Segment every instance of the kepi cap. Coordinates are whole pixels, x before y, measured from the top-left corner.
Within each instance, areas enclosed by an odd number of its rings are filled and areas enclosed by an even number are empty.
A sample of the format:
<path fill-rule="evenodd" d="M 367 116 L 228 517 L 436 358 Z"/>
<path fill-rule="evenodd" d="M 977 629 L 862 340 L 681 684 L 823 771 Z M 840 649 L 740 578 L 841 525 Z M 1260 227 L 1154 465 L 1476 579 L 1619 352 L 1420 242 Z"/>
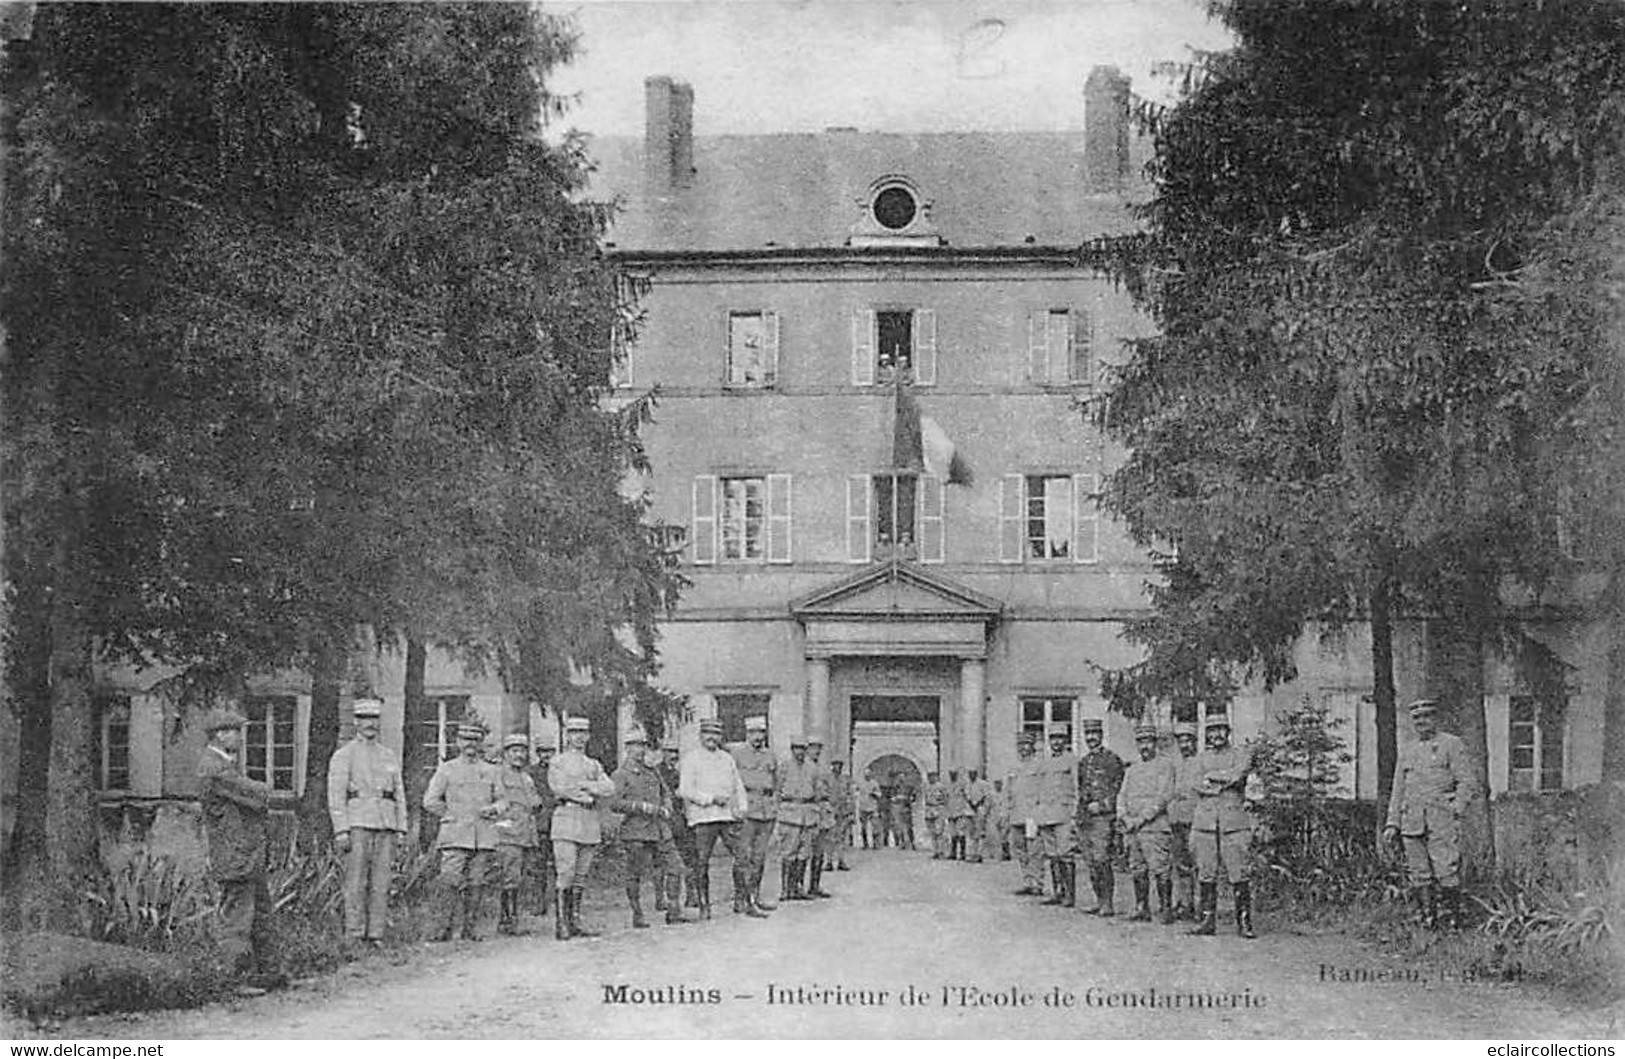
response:
<path fill-rule="evenodd" d="M 529 737 L 521 733 L 515 733 L 507 736 L 503 739 L 502 746 L 504 750 L 516 747 L 521 747 L 528 750 L 530 742 Z"/>
<path fill-rule="evenodd" d="M 714 733 L 720 735 L 723 731 L 723 725 L 720 719 L 716 718 L 704 718 L 699 723 L 699 728 L 702 733 Z"/>
<path fill-rule="evenodd" d="M 1103 731 L 1104 724 L 1102 720 L 1098 718 L 1084 718 L 1081 722 L 1081 727 L 1083 731 Z"/>
<path fill-rule="evenodd" d="M 571 716 L 566 719 L 564 729 L 567 732 L 590 732 L 590 719 L 584 716 Z"/>
<path fill-rule="evenodd" d="M 483 740 L 486 733 L 482 726 L 472 723 L 463 723 L 458 725 L 457 736 L 459 740 L 466 739 Z"/>
<path fill-rule="evenodd" d="M 1412 717 L 1434 715 L 1438 710 L 1438 701 L 1431 699 L 1419 699 L 1409 705 L 1408 709 Z"/>
<path fill-rule="evenodd" d="M 358 719 L 365 718 L 377 718 L 381 716 L 383 702 L 373 697 L 357 698 L 352 705 L 352 716 Z"/>
<path fill-rule="evenodd" d="M 1134 732 L 1134 737 L 1136 741 L 1150 740 L 1155 741 L 1158 737 L 1158 731 L 1154 724 L 1143 724 L 1136 725 Z"/>
<path fill-rule="evenodd" d="M 1231 721 L 1227 712 L 1213 712 L 1206 715 L 1206 724 L 1208 728 L 1221 727 L 1228 729 L 1231 727 Z"/>
<path fill-rule="evenodd" d="M 1047 737 L 1052 738 L 1061 737 L 1065 738 L 1071 736 L 1067 726 L 1060 724 L 1051 724 L 1047 730 Z"/>
<path fill-rule="evenodd" d="M 753 716 L 745 719 L 744 728 L 746 732 L 757 731 L 765 732 L 769 729 L 766 716 Z"/>
<path fill-rule="evenodd" d="M 1188 722 L 1176 722 L 1173 727 L 1173 733 L 1176 737 L 1183 736 L 1190 736 L 1194 738 L 1197 734 L 1197 726 Z"/>

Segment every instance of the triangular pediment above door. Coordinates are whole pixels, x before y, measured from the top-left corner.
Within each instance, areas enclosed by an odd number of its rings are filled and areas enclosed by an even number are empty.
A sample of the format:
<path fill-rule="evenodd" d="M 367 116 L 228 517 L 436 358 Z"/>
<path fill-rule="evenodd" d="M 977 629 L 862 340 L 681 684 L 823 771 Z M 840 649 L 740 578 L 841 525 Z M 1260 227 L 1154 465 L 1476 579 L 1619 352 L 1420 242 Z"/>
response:
<path fill-rule="evenodd" d="M 791 602 L 790 612 L 802 621 L 838 618 L 861 620 L 934 619 L 988 621 L 996 618 L 1002 609 L 1000 602 L 912 564 L 901 562 L 887 562 L 866 569 Z"/>

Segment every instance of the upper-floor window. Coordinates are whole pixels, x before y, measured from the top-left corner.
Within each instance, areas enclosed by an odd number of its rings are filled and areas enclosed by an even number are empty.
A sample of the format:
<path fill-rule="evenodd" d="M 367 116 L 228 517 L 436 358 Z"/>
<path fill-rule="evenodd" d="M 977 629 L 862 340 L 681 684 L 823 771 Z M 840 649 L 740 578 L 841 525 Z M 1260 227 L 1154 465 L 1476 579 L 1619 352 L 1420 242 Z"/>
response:
<path fill-rule="evenodd" d="M 125 792 L 132 789 L 131 768 L 131 696 L 107 692 L 96 694 L 94 702 L 99 726 L 100 758 L 100 786 L 103 791 Z"/>
<path fill-rule="evenodd" d="M 1025 371 L 1027 382 L 1040 386 L 1087 385 L 1092 381 L 1092 326 L 1090 316 L 1085 310 L 1069 308 L 1056 308 L 1030 313 L 1028 320 L 1028 344 Z"/>
<path fill-rule="evenodd" d="M 243 703 L 247 721 L 243 739 L 245 770 L 249 777 L 269 784 L 273 792 L 283 794 L 297 794 L 303 782 L 297 768 L 298 746 L 302 735 L 298 723 L 297 697 L 290 695 L 260 695 L 247 697 Z"/>
<path fill-rule="evenodd" d="M 692 561 L 697 564 L 730 563 L 787 563 L 791 561 L 791 476 L 782 473 L 751 476 L 697 476 L 693 484 L 690 546 Z"/>
<path fill-rule="evenodd" d="M 887 308 L 854 310 L 852 322 L 852 384 L 862 386 L 892 383 L 901 372 L 906 379 L 920 385 L 932 385 L 936 383 L 937 335 L 935 312 L 927 309 Z"/>
<path fill-rule="evenodd" d="M 1564 704 L 1560 701 L 1543 700 L 1535 695 L 1521 694 L 1511 697 L 1509 705 L 1509 789 L 1513 791 L 1555 790 L 1563 788 L 1564 762 Z"/>
<path fill-rule="evenodd" d="M 941 563 L 944 559 L 944 496 L 942 480 L 934 476 L 895 472 L 875 475 L 857 475 L 849 477 L 847 495 L 847 557 L 849 562 L 868 562 L 877 559 L 913 559 L 926 563 Z"/>
<path fill-rule="evenodd" d="M 1095 475 L 1038 474 L 1006 474 L 1001 481 L 1000 504 L 1000 561 L 1009 563 L 1062 561 L 1093 562 L 1098 559 L 1098 514 L 1095 504 Z"/>
<path fill-rule="evenodd" d="M 765 388 L 773 386 L 777 380 L 779 348 L 779 319 L 777 313 L 765 311 L 729 311 L 727 317 L 726 383 L 731 388 Z"/>
<path fill-rule="evenodd" d="M 1068 748 L 1074 748 L 1076 698 L 1071 696 L 1022 696 L 1021 701 L 1021 727 L 1023 732 L 1031 732 L 1036 738 L 1037 753 L 1047 755 L 1047 736 L 1052 727 L 1059 726 L 1065 729 Z"/>

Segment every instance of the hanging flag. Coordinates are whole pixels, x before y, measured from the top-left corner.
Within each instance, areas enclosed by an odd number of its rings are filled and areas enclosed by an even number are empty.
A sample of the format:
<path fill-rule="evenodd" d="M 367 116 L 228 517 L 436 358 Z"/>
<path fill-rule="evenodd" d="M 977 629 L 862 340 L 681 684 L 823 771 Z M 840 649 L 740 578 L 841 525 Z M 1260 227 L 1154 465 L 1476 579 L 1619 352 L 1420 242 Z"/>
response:
<path fill-rule="evenodd" d="M 893 467 L 898 470 L 929 474 L 949 484 L 970 485 L 973 480 L 972 470 L 944 429 L 931 417 L 922 415 L 911 389 L 905 384 L 903 372 L 899 372 L 895 384 L 895 403 L 893 449 Z"/>

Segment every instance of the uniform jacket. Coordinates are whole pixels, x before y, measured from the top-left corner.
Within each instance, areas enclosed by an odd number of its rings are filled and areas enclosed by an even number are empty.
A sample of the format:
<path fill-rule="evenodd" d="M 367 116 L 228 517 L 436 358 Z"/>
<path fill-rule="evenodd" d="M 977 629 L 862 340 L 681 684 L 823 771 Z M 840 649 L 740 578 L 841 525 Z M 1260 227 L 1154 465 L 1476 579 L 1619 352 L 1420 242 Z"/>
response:
<path fill-rule="evenodd" d="M 729 822 L 744 818 L 748 805 L 748 796 L 733 757 L 725 750 L 708 751 L 703 746 L 683 755 L 680 762 L 679 794 L 685 802 L 687 823 L 691 826 L 704 823 Z M 727 797 L 727 804 L 720 806 L 710 804 L 716 796 Z"/>
<path fill-rule="evenodd" d="M 1014 768 L 1006 780 L 1006 790 L 1009 794 L 1011 819 L 1013 823 L 1024 825 L 1029 818 L 1035 819 L 1038 808 L 1041 782 L 1040 759 L 1035 755 L 1026 759 L 1018 758 Z"/>
<path fill-rule="evenodd" d="M 947 793 L 946 811 L 949 818 L 967 817 L 973 815 L 973 811 L 968 800 L 966 787 L 963 781 L 952 781 L 948 784 Z"/>
<path fill-rule="evenodd" d="M 820 824 L 820 814 L 817 801 L 819 767 L 810 761 L 797 762 L 792 758 L 783 762 L 780 766 L 778 778 L 777 820 L 783 823 L 800 827 L 812 827 Z"/>
<path fill-rule="evenodd" d="M 530 779 L 536 786 L 536 838 L 539 843 L 547 841 L 548 833 L 553 830 L 553 810 L 558 808 L 559 800 L 547 782 L 548 765 L 531 765 L 530 770 Z"/>
<path fill-rule="evenodd" d="M 424 810 L 440 819 L 437 846 L 441 848 L 456 848 L 480 850 L 495 849 L 498 844 L 494 818 L 488 819 L 480 813 L 490 807 L 504 808 L 498 767 L 479 759 L 470 762 L 459 755 L 440 764 L 430 781 L 423 800 Z"/>
<path fill-rule="evenodd" d="M 838 777 L 831 775 L 832 793 L 832 805 L 837 820 L 854 818 L 856 812 L 855 789 L 851 776 L 844 772 Z"/>
<path fill-rule="evenodd" d="M 923 811 L 926 819 L 936 819 L 947 815 L 946 810 L 949 800 L 948 786 L 938 781 L 926 783 L 923 793 Z"/>
<path fill-rule="evenodd" d="M 731 749 L 731 753 L 748 798 L 747 808 L 742 818 L 760 820 L 773 820 L 775 816 L 774 795 L 779 764 L 771 750 L 765 746 L 758 751 L 747 743 Z"/>
<path fill-rule="evenodd" d="M 966 795 L 971 811 L 977 815 L 984 815 L 992 809 L 992 803 L 993 789 L 991 783 L 985 779 L 979 778 L 966 785 Z"/>
<path fill-rule="evenodd" d="M 334 835 L 345 834 L 353 828 L 405 832 L 407 827 L 406 800 L 399 753 L 375 739 L 369 740 L 356 738 L 338 748 L 330 759 L 328 777 L 328 802 Z"/>
<path fill-rule="evenodd" d="M 590 845 L 600 843 L 602 835 L 598 801 L 614 795 L 616 787 L 597 761 L 578 751 L 566 750 L 554 755 L 549 767 L 549 784 L 558 801 L 554 810 L 550 836 L 553 841 L 567 841 Z"/>
<path fill-rule="evenodd" d="M 826 762 L 812 763 L 815 771 L 815 790 L 819 814 L 819 826 L 826 829 L 834 827 L 835 815 L 833 803 L 833 772 Z"/>
<path fill-rule="evenodd" d="M 866 779 L 861 786 L 858 806 L 861 813 L 873 814 L 880 810 L 881 790 L 879 783 L 872 779 Z"/>
<path fill-rule="evenodd" d="M 1079 761 L 1078 816 L 1111 816 L 1115 814 L 1118 793 L 1122 784 L 1125 770 L 1123 761 L 1112 751 L 1103 746 L 1098 750 L 1088 752 Z M 1100 808 L 1092 813 L 1088 807 L 1092 803 L 1099 803 Z"/>
<path fill-rule="evenodd" d="M 655 768 L 659 774 L 668 798 L 667 804 L 671 811 L 668 823 L 675 838 L 687 836 L 689 829 L 686 818 L 684 803 L 677 793 L 678 786 L 680 782 L 680 772 L 677 766 L 669 766 L 663 762 Z"/>
<path fill-rule="evenodd" d="M 1072 819 L 1077 811 L 1078 787 L 1078 759 L 1071 751 L 1034 758 L 1037 783 L 1037 796 L 1033 811 L 1035 822 L 1040 825 L 1056 825 Z"/>
<path fill-rule="evenodd" d="M 1250 753 L 1232 744 L 1219 751 L 1203 750 L 1194 757 L 1198 798 L 1192 825 L 1194 831 L 1228 833 L 1252 829 L 1253 822 L 1244 805 L 1243 794 L 1247 776 L 1251 769 Z"/>
<path fill-rule="evenodd" d="M 658 810 L 670 807 L 670 794 L 657 768 L 646 763 L 640 755 L 629 755 L 613 775 L 614 794 L 609 807 L 624 815 L 620 830 L 620 838 L 627 841 L 658 841 L 670 835 L 669 824 L 659 816 Z"/>
<path fill-rule="evenodd" d="M 539 843 L 536 815 L 542 802 L 532 776 L 524 769 L 515 769 L 499 765 L 499 785 L 506 807 L 496 823 L 499 845 L 512 845 L 534 849 Z"/>
<path fill-rule="evenodd" d="M 1175 775 L 1175 791 L 1168 808 L 1169 823 L 1189 826 L 1192 822 L 1198 797 L 1196 791 L 1199 778 L 1196 768 L 1197 754 L 1186 757 L 1176 749 L 1168 757 L 1173 762 Z"/>
<path fill-rule="evenodd" d="M 1176 766 L 1170 758 L 1159 756 L 1149 761 L 1136 762 L 1127 769 L 1117 800 L 1117 814 L 1128 831 L 1167 832 L 1170 828 L 1167 808 L 1175 792 Z"/>
<path fill-rule="evenodd" d="M 1455 735 L 1440 732 L 1427 740 L 1417 740 L 1401 748 L 1396 766 L 1386 825 L 1399 828 L 1403 835 L 1416 836 L 1426 834 L 1451 818 L 1458 818 L 1464 813 L 1473 788 L 1473 782 L 1462 740 Z"/>
<path fill-rule="evenodd" d="M 271 788 L 245 776 L 237 759 L 206 745 L 198 764 L 201 804 L 206 829 L 210 870 L 220 881 L 234 881 L 262 874 L 266 867 L 266 827 Z"/>

